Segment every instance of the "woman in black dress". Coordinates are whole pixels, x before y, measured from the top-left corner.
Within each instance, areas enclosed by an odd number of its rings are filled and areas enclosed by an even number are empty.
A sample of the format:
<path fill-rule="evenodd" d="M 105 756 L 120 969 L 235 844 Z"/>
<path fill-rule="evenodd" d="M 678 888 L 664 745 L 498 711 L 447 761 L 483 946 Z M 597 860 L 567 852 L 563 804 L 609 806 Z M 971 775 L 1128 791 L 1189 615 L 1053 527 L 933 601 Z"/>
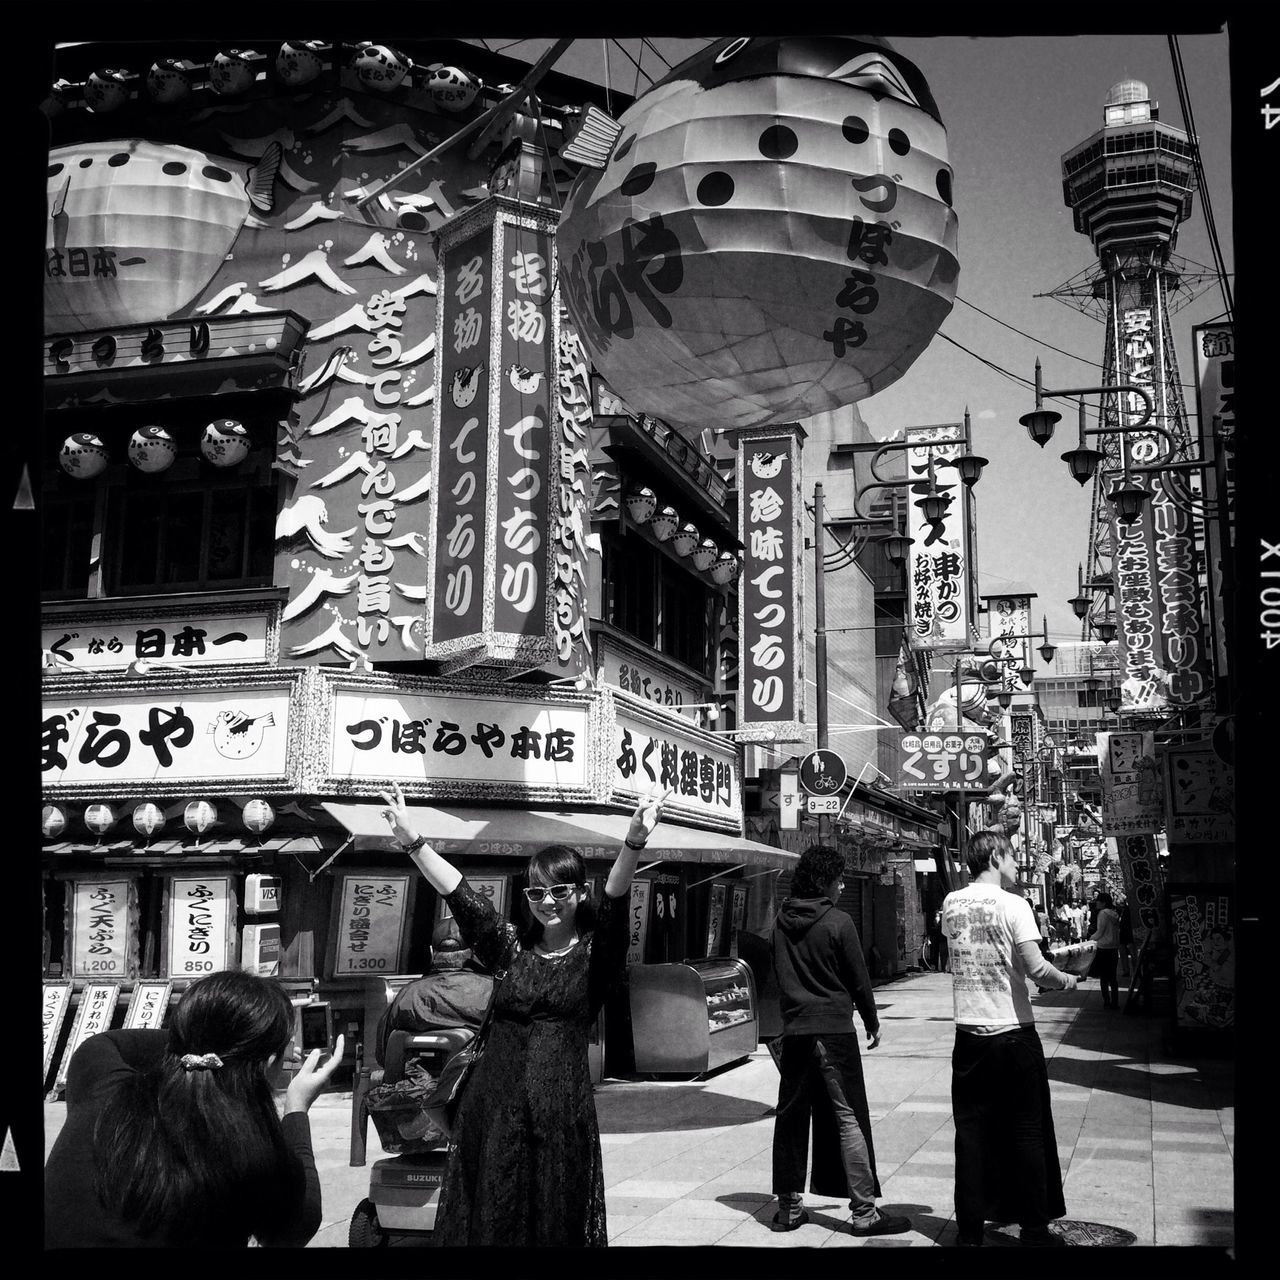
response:
<path fill-rule="evenodd" d="M 434 889 L 443 896 L 477 958 L 498 976 L 490 1036 L 461 1103 L 445 1169 L 434 1234 L 441 1245 L 602 1246 L 607 1244 L 603 1169 L 587 1056 L 588 1036 L 608 993 L 624 976 L 627 944 L 627 898 L 640 853 L 670 792 L 639 801 L 624 843 L 609 872 L 600 904 L 587 901 L 585 864 L 576 850 L 553 844 L 529 859 L 527 896 L 534 922 L 524 937 L 469 886 L 460 873 L 413 831 L 410 814 L 398 786 L 383 796 L 391 828 Z"/>

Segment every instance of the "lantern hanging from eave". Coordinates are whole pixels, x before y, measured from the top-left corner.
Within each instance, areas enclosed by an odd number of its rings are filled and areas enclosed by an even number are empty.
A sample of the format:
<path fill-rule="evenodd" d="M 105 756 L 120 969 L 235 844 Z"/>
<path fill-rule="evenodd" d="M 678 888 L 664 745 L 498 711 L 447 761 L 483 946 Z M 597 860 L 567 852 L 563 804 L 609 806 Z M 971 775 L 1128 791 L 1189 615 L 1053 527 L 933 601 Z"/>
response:
<path fill-rule="evenodd" d="M 246 828 L 252 833 L 259 836 L 263 835 L 273 824 L 275 820 L 275 814 L 273 808 L 266 800 L 256 798 L 247 802 L 242 811 L 242 819 Z"/>
<path fill-rule="evenodd" d="M 202 836 L 217 820 L 217 814 L 216 807 L 209 801 L 201 799 L 192 801 L 185 806 L 183 821 L 188 830 L 198 837 Z"/>
<path fill-rule="evenodd" d="M 604 167 L 582 169 L 569 192 L 558 232 L 564 301 L 596 369 L 634 409 L 673 423 L 736 429 L 792 421 L 858 401 L 896 382 L 924 349 L 953 305 L 957 283 L 956 231 L 945 130 L 922 74 L 876 37 L 746 37 L 716 42 L 645 92 L 620 118 L 621 130 Z"/>
<path fill-rule="evenodd" d="M 724 585 L 736 578 L 740 570 L 740 562 L 738 556 L 732 552 L 724 551 L 717 559 L 711 570 L 711 576 L 714 582 L 720 585 Z"/>
<path fill-rule="evenodd" d="M 65 110 L 70 99 L 71 83 L 64 78 L 59 78 L 51 87 L 49 95 L 40 104 L 40 109 L 47 117 L 52 118 Z"/>
<path fill-rule="evenodd" d="M 467 109 L 475 100 L 479 91 L 479 81 L 469 73 L 455 66 L 440 66 L 433 69 L 427 83 L 428 93 L 435 105 L 446 111 L 456 113 Z"/>
<path fill-rule="evenodd" d="M 713 539 L 706 538 L 693 550 L 690 557 L 695 567 L 701 572 L 707 572 L 713 567 L 719 555 L 719 548 Z"/>
<path fill-rule="evenodd" d="M 174 58 L 162 58 L 153 63 L 147 74 L 145 83 L 147 91 L 158 104 L 170 105 L 183 101 L 191 92 L 191 77 L 186 67 Z"/>
<path fill-rule="evenodd" d="M 652 519 L 650 523 L 650 529 L 659 542 L 664 542 L 671 538 L 680 525 L 680 518 L 678 512 L 672 507 L 668 505 L 663 507 Z"/>
<path fill-rule="evenodd" d="M 109 457 L 106 445 L 98 436 L 91 433 L 75 433 L 66 438 L 59 452 L 58 459 L 60 466 L 65 473 L 76 479 L 91 479 L 100 474 L 108 465 Z"/>
<path fill-rule="evenodd" d="M 177 455 L 177 448 L 170 433 L 161 426 L 150 425 L 134 430 L 129 441 L 127 451 L 130 462 L 139 470 L 149 474 L 164 471 L 172 465 Z"/>
<path fill-rule="evenodd" d="M 252 442 L 249 433 L 242 423 L 233 419 L 218 419 L 207 424 L 201 436 L 200 449 L 202 456 L 214 466 L 225 468 L 237 465 L 249 454 Z"/>
<path fill-rule="evenodd" d="M 47 175 L 46 251 L 49 263 L 44 282 L 45 330 L 58 334 L 148 322 L 173 315 L 197 296 L 221 267 L 251 209 L 266 213 L 271 209 L 282 149 L 277 141 L 269 145 L 258 162 L 250 164 L 175 145 L 132 139 L 70 144 L 50 151 Z M 94 271 L 93 262 L 110 263 L 111 270 Z"/>
<path fill-rule="evenodd" d="M 651 519 L 657 509 L 657 497 L 653 490 L 645 485 L 628 493 L 626 503 L 629 516 L 634 523 L 642 525 Z"/>
<path fill-rule="evenodd" d="M 164 811 L 156 804 L 152 802 L 143 802 L 135 806 L 132 815 L 132 821 L 136 830 L 148 840 L 152 838 L 156 832 L 162 829 L 166 821 Z"/>
<path fill-rule="evenodd" d="M 84 813 L 84 823 L 89 830 L 100 837 L 106 834 L 116 824 L 117 816 L 110 805 L 103 803 L 94 803 L 87 806 Z"/>
<path fill-rule="evenodd" d="M 275 65 L 277 73 L 282 82 L 292 87 L 301 87 L 318 77 L 323 68 L 321 52 L 323 45 L 318 41 L 285 41 L 277 54 Z"/>
<path fill-rule="evenodd" d="M 247 91 L 255 81 L 256 76 L 249 59 L 251 52 L 246 50 L 228 49 L 217 53 L 209 66 L 209 80 L 211 88 L 220 95 L 235 96 Z"/>
<path fill-rule="evenodd" d="M 700 541 L 700 533 L 696 526 L 690 522 L 686 522 L 681 527 L 678 532 L 674 534 L 671 540 L 672 545 L 677 554 L 683 557 L 689 556 Z"/>
<path fill-rule="evenodd" d="M 352 60 L 352 64 L 362 84 L 366 87 L 387 93 L 401 84 L 410 71 L 411 62 L 405 55 L 389 46 L 365 44 L 357 50 Z"/>
<path fill-rule="evenodd" d="M 85 104 L 95 114 L 104 114 L 116 110 L 129 99 L 129 75 L 125 70 L 106 68 L 93 71 L 84 83 L 83 91 Z"/>
<path fill-rule="evenodd" d="M 52 804 L 45 804 L 42 809 L 42 834 L 45 839 L 53 840 L 63 833 L 67 825 L 67 815 L 65 810 L 60 806 Z"/>

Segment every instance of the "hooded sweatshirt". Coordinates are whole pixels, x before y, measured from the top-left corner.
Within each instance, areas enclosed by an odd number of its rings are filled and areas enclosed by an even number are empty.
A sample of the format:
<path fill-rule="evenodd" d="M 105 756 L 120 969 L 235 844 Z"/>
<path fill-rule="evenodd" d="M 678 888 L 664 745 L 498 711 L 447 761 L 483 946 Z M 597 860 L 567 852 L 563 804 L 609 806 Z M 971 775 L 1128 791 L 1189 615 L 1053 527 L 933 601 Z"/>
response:
<path fill-rule="evenodd" d="M 829 897 L 784 899 L 772 933 L 773 963 L 779 986 L 779 999 L 784 1035 L 856 1033 L 852 1022 L 855 1003 L 869 1036 L 880 1027 L 871 984 L 856 929 L 849 915 L 835 907 Z"/>

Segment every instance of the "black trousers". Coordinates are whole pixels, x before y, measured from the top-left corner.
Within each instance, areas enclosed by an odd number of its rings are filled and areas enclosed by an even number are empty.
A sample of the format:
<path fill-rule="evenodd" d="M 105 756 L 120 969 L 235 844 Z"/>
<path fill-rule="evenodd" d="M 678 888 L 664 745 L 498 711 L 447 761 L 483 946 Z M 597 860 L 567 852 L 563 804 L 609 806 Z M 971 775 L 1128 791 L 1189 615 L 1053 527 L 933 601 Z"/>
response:
<path fill-rule="evenodd" d="M 1118 949 L 1113 948 L 1101 949 L 1096 950 L 1089 974 L 1098 979 L 1101 987 L 1104 1005 L 1109 1006 L 1118 1006 L 1117 972 L 1119 953 Z"/>
<path fill-rule="evenodd" d="M 955 1205 L 958 1231 L 964 1239 L 980 1238 L 985 1221 L 1018 1222 L 1025 1229 L 1045 1228 L 1049 1220 L 1062 1217 L 1066 1211 L 1051 1111 L 1048 1076 L 1042 1049 L 1034 1025 L 995 1035 L 976 1035 L 958 1028 L 953 1053 L 952 1099 L 956 1138 Z"/>

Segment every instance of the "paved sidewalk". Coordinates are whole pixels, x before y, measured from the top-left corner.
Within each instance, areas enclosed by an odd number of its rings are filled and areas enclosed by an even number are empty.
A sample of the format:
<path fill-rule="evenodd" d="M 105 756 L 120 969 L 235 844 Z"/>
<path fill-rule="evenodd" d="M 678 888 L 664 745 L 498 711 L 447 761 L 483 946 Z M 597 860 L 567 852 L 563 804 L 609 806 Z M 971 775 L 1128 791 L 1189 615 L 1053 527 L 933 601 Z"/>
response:
<path fill-rule="evenodd" d="M 875 989 L 883 1030 L 881 1046 L 863 1057 L 884 1207 L 911 1216 L 914 1230 L 901 1236 L 862 1239 L 848 1235 L 849 1208 L 845 1202 L 806 1194 L 811 1223 L 791 1234 L 771 1232 L 770 1152 L 778 1076 L 771 1058 L 763 1047 L 742 1064 L 698 1082 L 606 1081 L 596 1092 L 604 1162 L 610 1241 L 613 1246 L 706 1245 L 787 1248 L 917 1247 L 953 1244 L 953 1128 L 950 1111 L 951 979 L 947 974 L 911 974 Z M 1234 1101 L 1230 1061 L 1171 1059 L 1161 1047 L 1167 1018 L 1105 1010 L 1095 982 L 1071 992 L 1032 997 L 1048 1064 L 1069 1219 L 1127 1230 L 1137 1245 L 1230 1246 L 1233 1240 Z M 369 1168 L 349 1168 L 350 1093 L 332 1093 L 320 1098 L 311 1111 L 316 1157 L 324 1191 L 324 1223 L 310 1247 L 345 1247 L 351 1212 L 367 1193 Z M 46 1141 L 50 1145 L 65 1112 L 64 1103 L 46 1104 Z M 370 1125 L 368 1165 L 383 1154 Z"/>

